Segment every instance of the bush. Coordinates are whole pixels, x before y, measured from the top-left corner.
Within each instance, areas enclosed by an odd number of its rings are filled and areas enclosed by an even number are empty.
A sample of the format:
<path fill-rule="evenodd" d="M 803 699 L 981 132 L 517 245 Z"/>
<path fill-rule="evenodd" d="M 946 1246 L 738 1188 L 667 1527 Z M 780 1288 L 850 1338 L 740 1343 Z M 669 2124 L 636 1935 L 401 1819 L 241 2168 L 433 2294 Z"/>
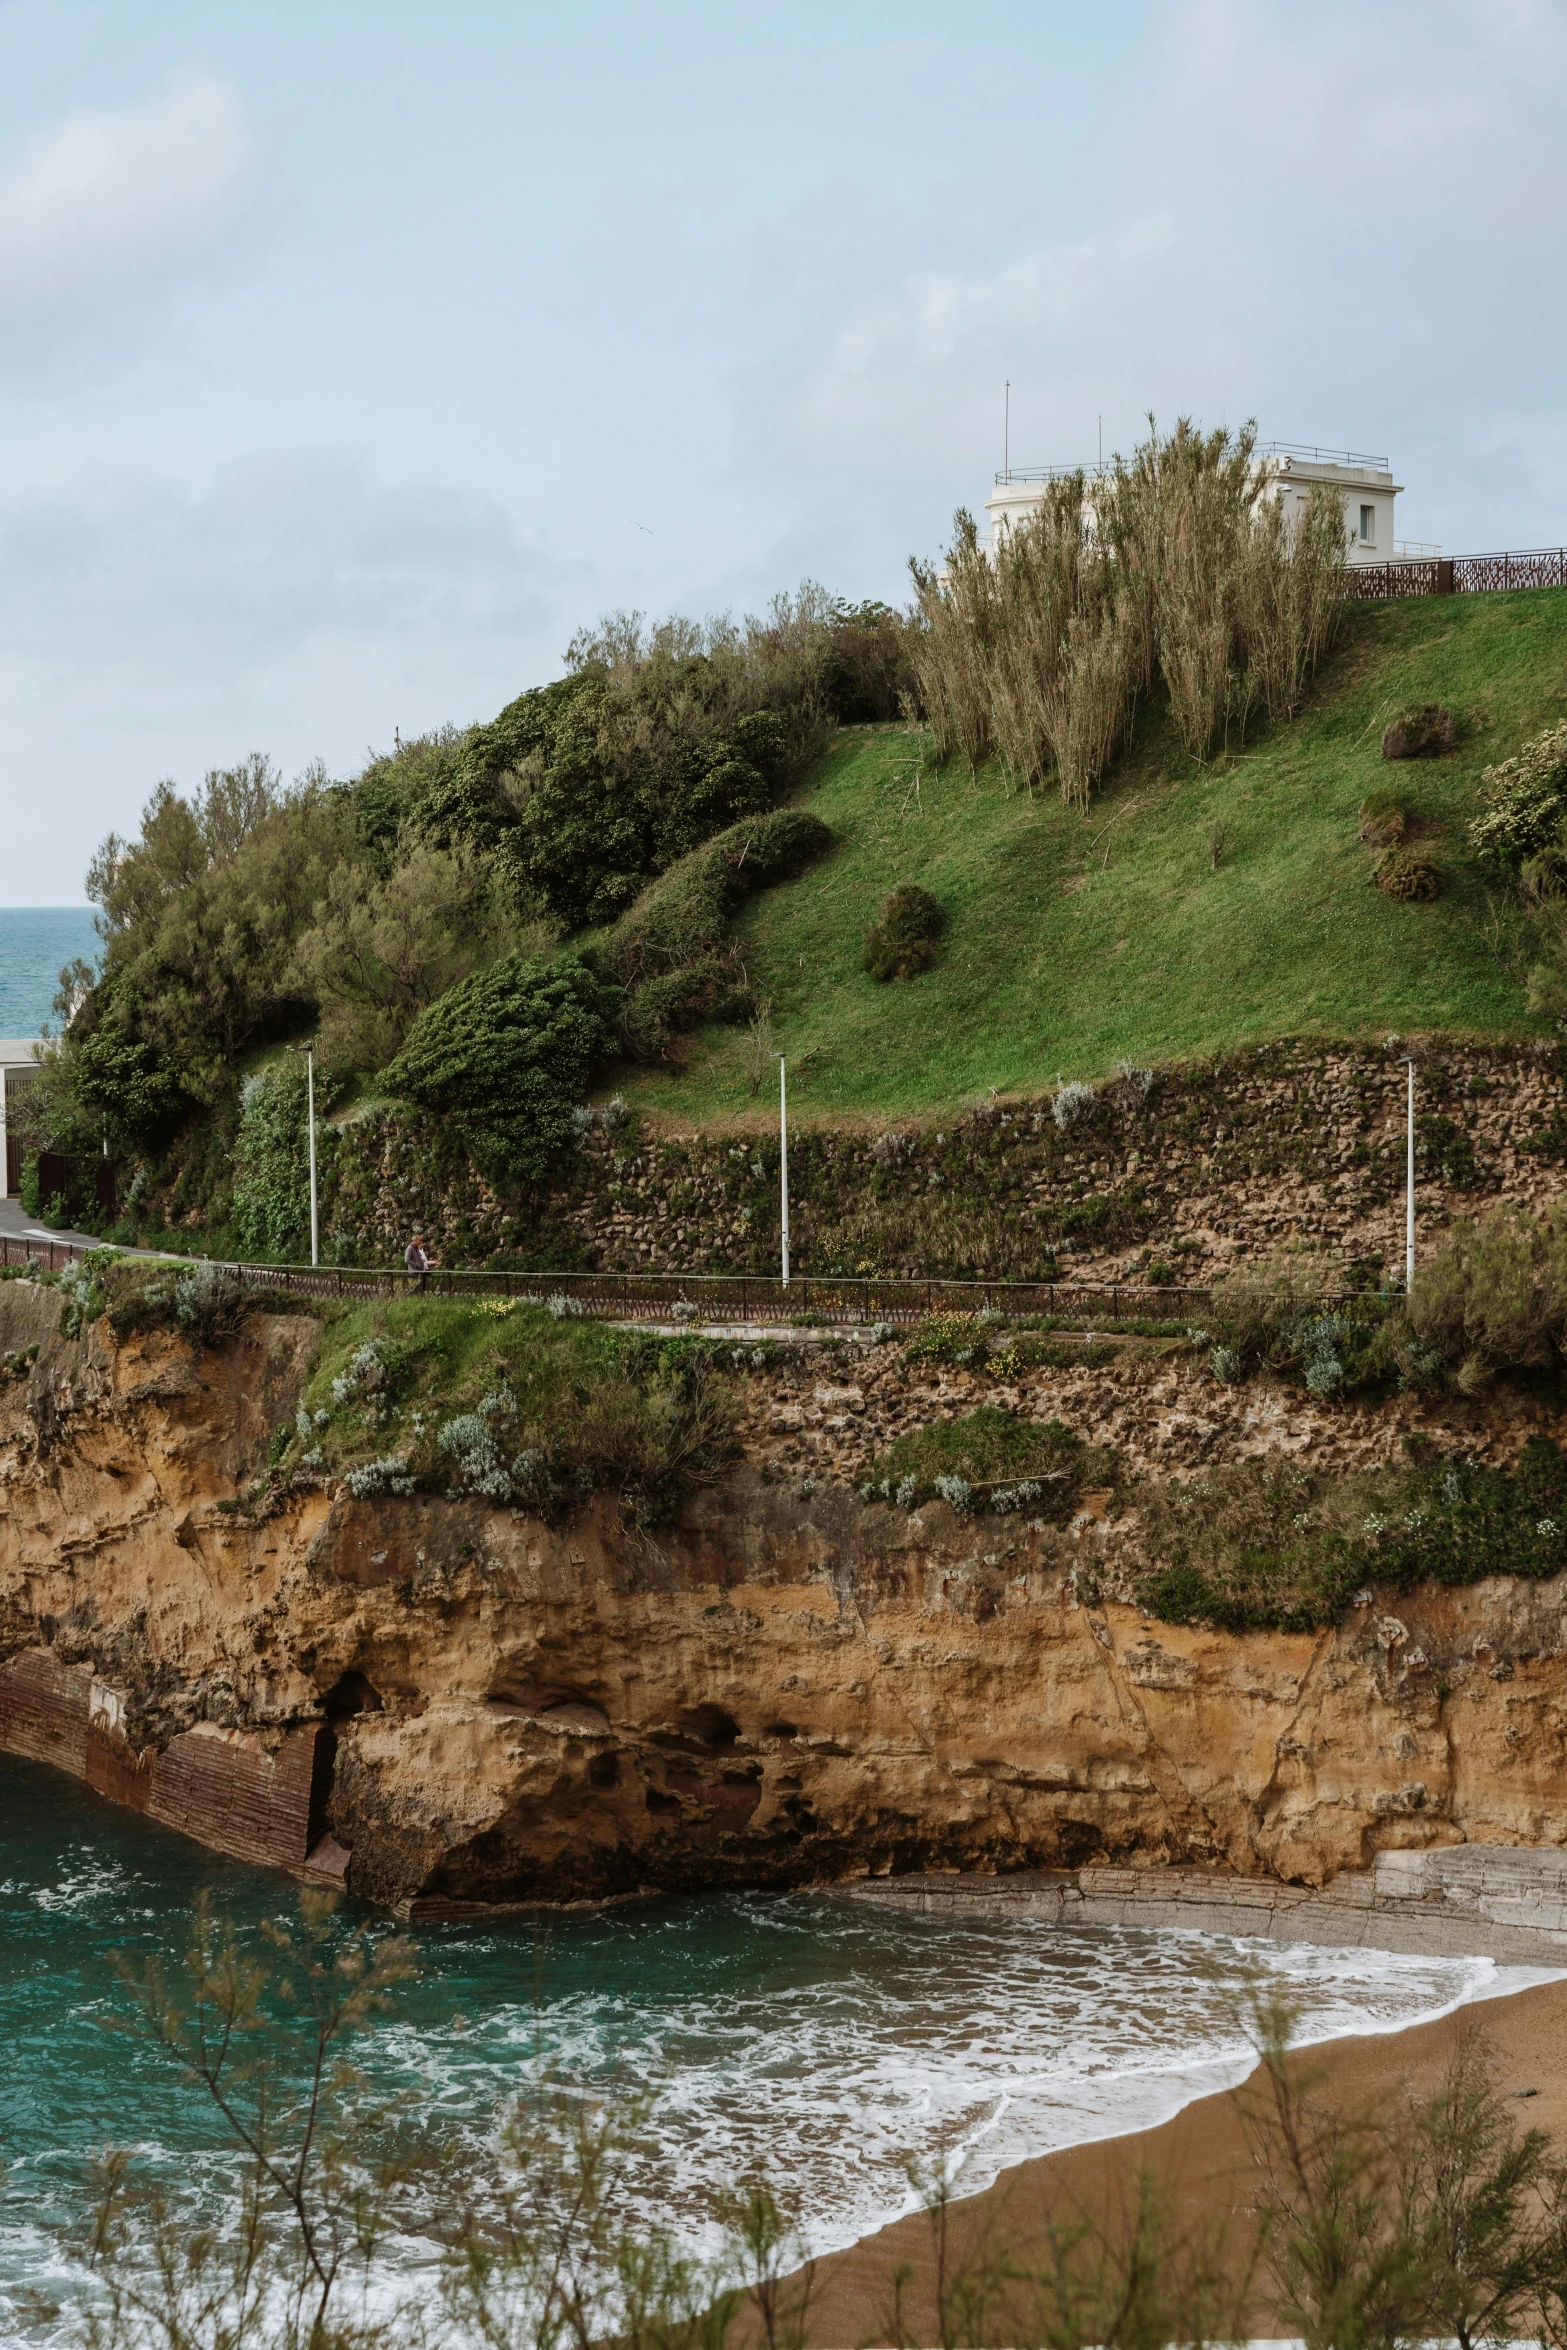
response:
<path fill-rule="evenodd" d="M 1428 857 L 1417 851 L 1405 848 L 1391 848 L 1379 857 L 1372 870 L 1371 881 L 1388 898 L 1401 902 L 1418 903 L 1431 902 L 1441 895 L 1443 884 L 1442 870 Z"/>
<path fill-rule="evenodd" d="M 573 1138 L 572 1118 L 599 1064 L 614 1051 L 619 993 L 572 956 L 552 962 L 512 955 L 464 981 L 421 1015 L 385 1078 L 389 1090 L 455 1123 L 479 1166 L 501 1178 L 539 1179 Z"/>
<path fill-rule="evenodd" d="M 1115 1486 L 1119 1467 L 1112 1452 L 1088 1446 L 1057 1419 L 1044 1424 L 1023 1420 L 996 1406 L 983 1406 L 957 1419 L 932 1423 L 899 1437 L 872 1465 L 868 1482 L 873 1491 L 883 1485 L 907 1507 L 915 1500 L 938 1495 L 964 1511 L 1000 1504 L 1005 1510 L 1027 1505 L 1050 1524 L 1065 1524 L 1073 1514 L 1084 1486 Z M 1025 1505 L 1017 1499 L 1024 1485 L 1036 1490 Z M 956 1501 L 952 1488 L 962 1485 L 965 1498 Z"/>
<path fill-rule="evenodd" d="M 1362 801 L 1359 813 L 1358 836 L 1362 844 L 1381 849 L 1395 847 L 1405 840 L 1411 821 L 1411 811 L 1402 797 L 1390 791 L 1382 790 L 1369 795 Z"/>
<path fill-rule="evenodd" d="M 829 827 L 807 812 L 789 809 L 742 821 L 681 860 L 646 890 L 614 926 L 604 947 L 607 961 L 626 992 L 622 1013 L 622 1030 L 632 1049 L 649 1055 L 664 1052 L 674 1034 L 711 1017 L 743 1017 L 754 1008 L 742 964 L 729 943 L 730 922 L 753 893 L 798 874 L 831 844 Z"/>
<path fill-rule="evenodd" d="M 1212 1472 L 1196 1483 L 1139 1489 L 1135 1495 L 1149 1556 L 1162 1562 L 1134 1575 L 1136 1601 L 1166 1621 L 1207 1624 L 1235 1632 L 1261 1627 L 1308 1632 L 1335 1623 L 1358 1589 L 1371 1585 L 1397 1592 L 1429 1581 L 1458 1587 L 1498 1573 L 1543 1580 L 1567 1568 L 1567 1460 L 1549 1439 L 1532 1438 L 1512 1471 L 1433 1460 L 1406 1471 L 1335 1480 L 1315 1479 L 1296 1462 L 1274 1455 Z"/>
<path fill-rule="evenodd" d="M 933 894 L 916 884 L 901 884 L 888 895 L 880 921 L 865 933 L 863 960 L 865 970 L 879 982 L 910 979 L 935 963 L 944 925 L 943 911 Z"/>
<path fill-rule="evenodd" d="M 145 1041 L 135 1041 L 114 1025 L 104 1023 L 72 1042 L 69 1053 L 69 1078 L 77 1113 L 90 1126 L 98 1126 L 118 1153 L 146 1149 L 165 1141 L 193 1104 L 163 1054 Z"/>
<path fill-rule="evenodd" d="M 234 1327 L 244 1309 L 245 1286 L 221 1266 L 208 1260 L 199 1260 L 173 1282 L 174 1316 L 183 1330 L 200 1341 L 208 1341 Z"/>
<path fill-rule="evenodd" d="M 1457 741 L 1456 715 L 1442 703 L 1408 705 L 1389 722 L 1381 736 L 1381 756 L 1390 761 L 1441 756 L 1453 749 Z"/>
<path fill-rule="evenodd" d="M 1481 780 L 1482 813 L 1469 825 L 1470 842 L 1479 855 L 1515 873 L 1525 858 L 1551 845 L 1567 815 L 1567 720 L 1526 744 L 1513 758 L 1487 768 Z"/>
<path fill-rule="evenodd" d="M 614 919 L 656 875 L 724 829 L 769 809 L 798 772 L 796 747 L 785 715 L 761 709 L 725 719 L 726 682 L 701 654 L 675 669 L 625 681 L 591 668 L 563 710 L 543 770 L 533 783 L 508 850 L 520 879 L 569 928 Z"/>
<path fill-rule="evenodd" d="M 544 1516 L 574 1507 L 598 1488 L 616 1493 L 640 1524 L 666 1519 L 690 1485 L 715 1478 L 734 1453 L 735 1402 L 719 1367 L 728 1354 L 692 1338 L 654 1339 L 520 1299 L 471 1301 L 407 1297 L 352 1310 L 329 1325 L 320 1360 L 281 1455 L 280 1466 L 341 1474 L 355 1492 L 431 1491 L 464 1494 Z"/>
<path fill-rule="evenodd" d="M 1083 1118 L 1091 1114 L 1097 1098 L 1094 1087 L 1086 1082 L 1074 1080 L 1058 1084 L 1052 1099 L 1052 1113 L 1057 1127 L 1063 1131 L 1068 1131 Z"/>
<path fill-rule="evenodd" d="M 1478 1389 L 1499 1373 L 1554 1367 L 1567 1349 L 1567 1208 L 1557 1205 L 1539 1217 L 1519 1208 L 1501 1207 L 1482 1219 L 1455 1223 L 1441 1248 L 1418 1270 L 1413 1292 L 1405 1302 L 1400 1329 L 1388 1332 L 1386 1345 L 1396 1360 L 1405 1338 L 1436 1355 L 1466 1390 Z"/>
<path fill-rule="evenodd" d="M 1193 1344 L 1207 1350 L 1210 1369 L 1223 1385 L 1241 1384 L 1257 1367 L 1304 1379 L 1312 1392 L 1325 1397 L 1376 1373 L 1373 1357 L 1379 1325 L 1320 1310 L 1320 1300 L 1345 1286 L 1337 1268 L 1331 1261 L 1288 1249 L 1237 1272 L 1221 1276 L 1212 1283 L 1204 1327 L 1187 1332 Z"/>

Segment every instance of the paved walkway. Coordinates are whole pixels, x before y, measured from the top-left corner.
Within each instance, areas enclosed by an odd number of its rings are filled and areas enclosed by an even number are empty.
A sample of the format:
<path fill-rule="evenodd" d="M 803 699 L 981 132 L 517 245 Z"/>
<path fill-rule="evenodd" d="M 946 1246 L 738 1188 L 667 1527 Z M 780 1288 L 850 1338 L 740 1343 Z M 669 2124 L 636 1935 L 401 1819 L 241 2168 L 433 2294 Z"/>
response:
<path fill-rule="evenodd" d="M 100 1245 L 93 1236 L 70 1230 L 52 1231 L 25 1212 L 19 1198 L 0 1198 L 0 1236 L 16 1239 L 71 1242 L 90 1247 Z"/>

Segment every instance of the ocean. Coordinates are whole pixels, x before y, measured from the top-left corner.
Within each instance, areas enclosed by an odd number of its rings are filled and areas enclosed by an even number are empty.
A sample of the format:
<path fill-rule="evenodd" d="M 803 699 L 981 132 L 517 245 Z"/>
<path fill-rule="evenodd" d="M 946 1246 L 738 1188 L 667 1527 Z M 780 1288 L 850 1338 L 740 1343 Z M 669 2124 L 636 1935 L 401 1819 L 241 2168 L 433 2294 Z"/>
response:
<path fill-rule="evenodd" d="M 719 1893 L 539 1921 L 502 1919 L 415 1928 L 420 1972 L 390 2014 L 362 2034 L 355 2060 L 376 2086 L 405 2088 L 454 2146 L 482 2165 L 490 2117 L 543 2065 L 565 2086 L 652 2102 L 626 2181 L 631 2208 L 710 2249 L 714 2193 L 755 2170 L 792 2188 L 813 2249 L 839 2247 L 910 2207 L 906 2158 L 965 2152 L 964 2189 L 982 2187 L 1005 2165 L 1064 2145 L 1155 2123 L 1250 2069 L 1232 1998 L 1248 1974 L 1286 1982 L 1302 2007 L 1307 2038 L 1405 2027 L 1474 1997 L 1548 1978 L 1544 1972 L 1154 1931 L 923 1918 L 821 1894 Z M 293 1912 L 297 1897 L 285 1878 L 218 1858 L 45 1768 L 0 1757 L 0 2152 L 0 2342 L 37 2341 L 19 2297 L 62 2281 L 57 2232 L 81 2209 L 87 2165 L 106 2144 L 131 2145 L 177 2196 L 223 2176 L 211 2120 L 169 2059 L 120 2029 L 132 2006 L 115 1961 L 161 1958 L 173 1977 L 194 1898 L 203 1887 L 248 1937 Z M 416 2227 L 387 2258 L 405 2268 L 431 2257 Z"/>
<path fill-rule="evenodd" d="M 101 944 L 93 927 L 93 908 L 83 906 L 56 908 L 0 908 L 0 1040 L 35 1038 L 50 1013 L 61 969 L 76 958 L 94 962 Z"/>

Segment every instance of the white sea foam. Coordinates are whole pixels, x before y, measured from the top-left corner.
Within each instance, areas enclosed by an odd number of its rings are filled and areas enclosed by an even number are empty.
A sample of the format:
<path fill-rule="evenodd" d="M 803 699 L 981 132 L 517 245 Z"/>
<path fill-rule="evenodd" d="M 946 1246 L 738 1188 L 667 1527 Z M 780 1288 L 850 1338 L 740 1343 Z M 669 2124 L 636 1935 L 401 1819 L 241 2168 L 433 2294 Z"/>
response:
<path fill-rule="evenodd" d="M 419 2107 L 485 2170 L 494 2112 L 539 2072 L 607 2099 L 647 2093 L 654 2110 L 625 2176 L 630 2218 L 673 2230 L 692 2250 L 712 2250 L 714 2197 L 751 2173 L 770 2177 L 795 2197 L 810 2249 L 821 2252 L 855 2240 L 911 2206 L 907 2161 L 965 2155 L 962 2189 L 976 2191 L 1010 2164 L 1075 2143 L 1160 2123 L 1192 2099 L 1239 2081 L 1251 2065 L 1234 1995 L 1251 1978 L 1286 1986 L 1301 2011 L 1303 2039 L 1403 2029 L 1464 2003 L 1554 1978 L 1548 1969 L 1501 1969 L 1487 1959 L 1425 1959 L 1161 1930 L 927 1918 L 830 1896 L 707 1896 L 534 1929 L 436 1929 L 423 1934 L 421 1977 L 400 2009 L 357 2045 L 355 2060 L 378 2087 L 417 2089 Z M 16 1977 L 14 2012 L 50 2073 L 33 2108 L 41 2133 L 16 2169 L 0 2240 L 0 2289 L 58 2273 L 36 2197 L 56 2213 L 83 2156 L 111 2135 L 141 2142 L 174 2191 L 218 2192 L 227 2172 L 204 2114 L 146 2064 L 116 2078 L 113 2112 L 94 2082 L 89 2046 L 108 1985 L 88 1961 L 98 1932 L 116 1937 L 144 1918 L 149 1881 L 88 1848 L 70 1848 L 49 1885 L 11 1883 L 10 1898 L 37 1921 L 38 1951 L 56 1953 L 63 2006 L 52 2008 L 25 1966 Z M 389 2301 L 435 2256 L 414 2212 L 378 2283 Z M 25 2338 L 0 2318 L 0 2344 Z M 174 1933 L 170 1916 L 143 1949 Z"/>
<path fill-rule="evenodd" d="M 964 2190 L 978 2190 L 1009 2165 L 1053 2149 L 1162 2122 L 1191 2100 L 1239 2081 L 1253 2061 L 1234 2007 L 1237 1989 L 1256 1974 L 1285 1984 L 1301 2007 L 1304 2040 L 1409 2027 L 1466 2001 L 1553 1978 L 1547 1970 L 1500 1969 L 1487 1959 L 1434 1960 L 1144 1929 L 1074 1928 L 1017 1919 L 992 1924 L 856 1915 L 847 1902 L 737 1897 L 750 1925 L 781 1945 L 777 1964 L 671 1982 L 667 1963 L 535 2003 L 502 2002 L 459 2032 L 389 2033 L 385 2056 L 419 2080 L 427 2100 L 454 2118 L 490 2108 L 539 2062 L 565 2081 L 651 2094 L 655 2115 L 627 2183 L 636 2207 L 707 2249 L 714 2195 L 753 2170 L 788 2182 L 814 2251 L 850 2243 L 910 2206 L 907 2161 L 965 2154 Z"/>

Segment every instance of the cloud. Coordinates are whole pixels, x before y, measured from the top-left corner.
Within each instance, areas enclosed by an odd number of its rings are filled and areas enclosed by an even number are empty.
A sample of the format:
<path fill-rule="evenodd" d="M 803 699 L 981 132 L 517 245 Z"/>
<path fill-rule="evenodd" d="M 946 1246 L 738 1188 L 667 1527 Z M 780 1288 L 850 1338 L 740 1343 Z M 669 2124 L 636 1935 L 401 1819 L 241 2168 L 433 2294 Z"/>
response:
<path fill-rule="evenodd" d="M 379 485 L 362 467 L 331 454 L 284 449 L 235 459 L 195 488 L 140 469 L 107 469 L 52 490 L 15 494 L 0 503 L 0 633 L 11 652 L 59 675 L 135 672 L 140 688 L 160 676 L 179 688 L 247 677 L 324 641 L 384 638 L 391 644 L 473 638 L 513 638 L 538 626 L 547 610 L 540 593 L 542 567 L 497 501 L 435 484 Z"/>
<path fill-rule="evenodd" d="M 174 77 L 162 95 L 123 110 L 76 110 L 29 138 L 0 161 L 0 347 L 29 348 L 56 340 L 89 319 L 157 288 L 208 256 L 233 226 L 253 177 L 257 154 L 240 99 L 229 84 L 206 73 L 190 70 Z"/>

